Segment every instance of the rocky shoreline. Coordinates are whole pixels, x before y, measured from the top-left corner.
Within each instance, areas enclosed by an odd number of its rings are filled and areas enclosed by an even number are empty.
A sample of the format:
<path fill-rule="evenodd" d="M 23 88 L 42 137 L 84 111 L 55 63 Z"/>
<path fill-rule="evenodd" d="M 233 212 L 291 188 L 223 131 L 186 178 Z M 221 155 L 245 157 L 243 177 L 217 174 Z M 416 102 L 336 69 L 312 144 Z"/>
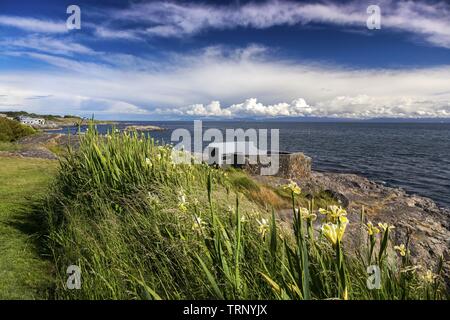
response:
<path fill-rule="evenodd" d="M 395 225 L 393 239 L 396 244 L 406 243 L 409 236 L 410 244 L 411 258 L 414 264 L 420 268 L 436 268 L 442 255 L 444 259 L 443 271 L 446 282 L 450 285 L 450 208 L 439 208 L 433 200 L 413 194 L 408 194 L 402 189 L 389 187 L 354 174 L 350 174 L 312 171 L 307 177 L 294 179 L 301 187 L 304 192 L 313 194 L 322 190 L 327 191 L 347 209 L 350 222 L 348 235 L 345 241 L 348 246 L 356 247 L 362 244 L 360 218 L 361 208 L 364 208 L 366 220 L 376 223 L 381 222 Z M 258 176 L 254 178 L 265 184 L 276 186 L 284 184 L 288 181 L 283 178 Z M 286 209 L 279 213 L 280 219 L 287 222 L 292 221 L 292 209 Z"/>
<path fill-rule="evenodd" d="M 123 130 L 128 131 L 163 131 L 167 129 L 158 126 L 150 125 L 130 125 L 132 126 L 128 126 Z"/>

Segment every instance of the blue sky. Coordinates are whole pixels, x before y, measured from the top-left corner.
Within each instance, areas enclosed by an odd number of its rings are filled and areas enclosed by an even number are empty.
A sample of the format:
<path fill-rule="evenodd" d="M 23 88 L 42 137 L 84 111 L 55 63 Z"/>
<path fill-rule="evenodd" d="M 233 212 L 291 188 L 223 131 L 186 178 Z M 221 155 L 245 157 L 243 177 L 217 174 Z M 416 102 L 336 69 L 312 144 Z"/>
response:
<path fill-rule="evenodd" d="M 297 117 L 374 118 L 450 118 L 450 5 L 443 1 L 274 1 L 83 1 L 45 1 L 0 0 L 0 110 L 23 110 L 40 113 L 91 115 L 107 119 L 257 118 Z M 68 30 L 66 7 L 76 3 L 81 9 L 81 30 Z M 381 11 L 381 30 L 368 30 L 366 23 L 368 17 L 367 6 L 377 4 Z"/>

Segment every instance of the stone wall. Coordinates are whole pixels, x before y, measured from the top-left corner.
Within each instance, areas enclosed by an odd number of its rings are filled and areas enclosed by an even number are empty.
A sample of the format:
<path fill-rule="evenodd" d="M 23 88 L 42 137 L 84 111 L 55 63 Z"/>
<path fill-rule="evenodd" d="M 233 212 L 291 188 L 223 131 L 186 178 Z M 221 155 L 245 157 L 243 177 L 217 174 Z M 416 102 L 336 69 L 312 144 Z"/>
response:
<path fill-rule="evenodd" d="M 279 152 L 279 170 L 275 175 L 283 178 L 292 179 L 299 179 L 309 177 L 311 173 L 311 158 L 307 156 L 302 153 L 295 153 Z M 243 169 L 253 175 L 261 175 L 261 167 L 268 167 L 263 165 L 259 161 L 255 164 L 252 164 L 247 161 L 243 166 Z"/>

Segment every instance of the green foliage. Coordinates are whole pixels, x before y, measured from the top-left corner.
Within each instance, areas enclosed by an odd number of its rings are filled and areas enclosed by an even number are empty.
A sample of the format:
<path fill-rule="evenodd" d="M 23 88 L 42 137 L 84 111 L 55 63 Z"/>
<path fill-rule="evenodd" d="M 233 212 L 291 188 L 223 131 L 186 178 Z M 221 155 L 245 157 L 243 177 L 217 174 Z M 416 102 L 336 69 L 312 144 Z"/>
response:
<path fill-rule="evenodd" d="M 62 117 L 57 115 L 43 115 L 32 113 L 31 113 L 24 111 L 5 111 L 7 112 L 2 111 L 1 113 L 5 114 L 10 117 L 15 118 L 21 116 L 26 116 L 36 118 L 42 118 L 46 120 L 54 121 L 55 120 L 59 120 L 63 118 L 69 118 L 80 119 L 81 121 L 81 118 L 77 116 L 67 115 Z"/>
<path fill-rule="evenodd" d="M 389 234 L 384 233 L 376 241 L 381 248 L 376 254 L 383 275 L 381 289 L 369 290 L 366 285 L 368 260 L 366 261 L 368 246 L 363 246 L 357 253 L 348 253 L 341 240 L 348 220 L 327 216 L 335 211 L 344 216 L 345 211 L 330 207 L 325 216 L 316 214 L 316 204 L 307 201 L 303 195 L 292 192 L 290 196 L 294 218 L 290 228 L 277 221 L 275 211 L 267 211 L 241 194 L 242 189 L 254 191 L 260 186 L 243 175 L 218 170 L 203 164 L 175 164 L 172 159 L 172 148 L 165 146 L 158 146 L 148 137 L 134 133 L 112 133 L 100 137 L 92 126 L 82 139 L 78 151 L 70 150 L 61 159 L 59 174 L 47 202 L 47 221 L 49 233 L 49 246 L 52 250 L 58 276 L 55 298 L 86 299 L 326 299 L 330 298 L 351 299 L 422 299 L 443 297 L 441 276 L 432 277 L 432 282 L 423 280 L 418 272 L 409 270 L 409 262 L 394 256 L 387 260 L 390 244 Z M 66 270 L 72 263 L 82 268 L 82 290 L 65 290 Z M 333 235 L 316 229 L 314 223 L 318 215 L 322 224 L 339 228 L 341 235 L 333 242 Z"/>
<path fill-rule="evenodd" d="M 241 191 L 259 191 L 260 189 L 257 183 L 249 177 L 244 173 L 235 171 L 233 174 L 229 175 L 230 180 L 233 186 L 237 189 Z"/>
<path fill-rule="evenodd" d="M 35 133 L 36 131 L 31 127 L 20 124 L 19 122 L 2 117 L 0 117 L 0 142 L 12 142 L 17 140 L 21 138 Z"/>
<path fill-rule="evenodd" d="M 12 152 L 16 151 L 21 150 L 21 146 L 19 144 L 10 142 L 0 141 L 0 151 Z"/>

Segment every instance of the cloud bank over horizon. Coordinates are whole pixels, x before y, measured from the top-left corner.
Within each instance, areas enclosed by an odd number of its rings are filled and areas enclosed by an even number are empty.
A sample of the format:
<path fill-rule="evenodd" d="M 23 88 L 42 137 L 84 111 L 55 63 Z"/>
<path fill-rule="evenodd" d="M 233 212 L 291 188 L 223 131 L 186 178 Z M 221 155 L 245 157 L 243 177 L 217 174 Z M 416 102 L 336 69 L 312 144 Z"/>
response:
<path fill-rule="evenodd" d="M 442 101 L 440 107 L 436 109 L 433 102 L 422 100 L 416 100 L 408 98 L 400 98 L 394 101 L 390 99 L 370 97 L 366 95 L 359 95 L 354 97 L 340 96 L 330 101 L 321 102 L 314 106 L 308 105 L 304 99 L 300 98 L 295 100 L 290 103 L 279 103 L 271 105 L 265 105 L 254 98 L 250 98 L 241 103 L 233 104 L 227 107 L 222 107 L 220 101 L 211 101 L 208 105 L 200 104 L 196 104 L 185 107 L 169 109 L 156 109 L 154 113 L 160 115 L 191 116 L 189 117 L 228 118 L 236 119 L 243 118 L 274 118 L 283 117 L 333 118 L 356 119 L 397 118 L 415 119 L 424 118 L 446 118 L 450 117 L 450 103 L 446 101 Z"/>
<path fill-rule="evenodd" d="M 220 47 L 207 48 L 203 51 L 177 57 L 165 66 L 160 65 L 156 70 L 134 70 L 132 61 L 122 62 L 116 60 L 114 66 L 105 61 L 101 63 L 79 62 L 71 59 L 70 53 L 65 57 L 56 57 L 43 53 L 26 53 L 34 58 L 57 67 L 57 72 L 47 73 L 43 82 L 41 72 L 28 71 L 22 72 L 0 73 L 0 110 L 25 107 L 38 111 L 45 107 L 53 112 L 61 112 L 58 107 L 71 112 L 105 114 L 112 113 L 162 116 L 178 118 L 184 116 L 237 118 L 242 117 L 333 117 L 356 118 L 387 117 L 450 117 L 450 67 L 442 67 L 406 70 L 372 69 L 350 69 L 332 65 L 317 65 L 292 61 L 275 61 L 266 53 L 269 49 L 256 46 L 250 46 L 243 49 L 230 50 Z M 228 107 L 223 107 L 214 97 L 220 97 Z M 35 96 L 43 96 L 39 99 L 28 99 Z M 77 51 L 86 49 L 73 47 Z"/>

